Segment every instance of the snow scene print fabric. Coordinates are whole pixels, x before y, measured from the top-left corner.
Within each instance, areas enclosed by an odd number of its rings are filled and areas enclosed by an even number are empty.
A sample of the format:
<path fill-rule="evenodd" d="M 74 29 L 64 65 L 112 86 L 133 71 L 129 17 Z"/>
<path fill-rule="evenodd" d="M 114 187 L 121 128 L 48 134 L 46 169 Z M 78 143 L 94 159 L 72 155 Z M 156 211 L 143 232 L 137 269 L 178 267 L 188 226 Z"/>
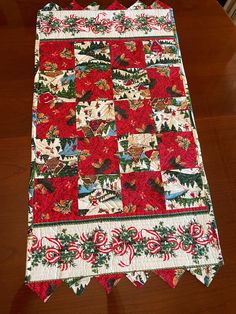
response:
<path fill-rule="evenodd" d="M 223 264 L 216 224 L 196 130 L 188 87 L 181 57 L 172 8 L 157 0 L 149 7 L 139 1 L 127 9 L 117 1 L 102 10 L 96 2 L 84 8 L 74 1 L 66 9 L 53 4 L 48 4 L 38 12 L 35 54 L 35 85 L 33 105 L 32 146 L 32 162 L 29 195 L 29 224 L 26 273 L 26 283 L 45 302 L 59 284 L 64 282 L 80 295 L 93 277 L 104 287 L 107 293 L 125 276 L 137 287 L 143 287 L 152 270 L 173 288 L 187 269 L 208 287 L 219 267 Z"/>

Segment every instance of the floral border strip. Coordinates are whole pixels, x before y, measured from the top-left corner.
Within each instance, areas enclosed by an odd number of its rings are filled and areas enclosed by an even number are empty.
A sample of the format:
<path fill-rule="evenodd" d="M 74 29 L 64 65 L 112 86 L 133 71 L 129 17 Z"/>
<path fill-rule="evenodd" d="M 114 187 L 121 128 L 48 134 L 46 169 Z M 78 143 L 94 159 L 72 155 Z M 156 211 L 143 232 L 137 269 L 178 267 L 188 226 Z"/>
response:
<path fill-rule="evenodd" d="M 69 39 L 85 37 L 88 38 L 93 38 L 97 35 L 101 37 L 107 38 L 107 36 L 112 37 L 124 38 L 129 36 L 134 37 L 141 37 L 146 36 L 150 37 L 155 36 L 172 36 L 173 34 L 169 9 L 161 10 L 146 9 L 144 10 L 132 10 L 100 11 L 68 11 L 55 11 L 39 11 L 38 16 L 38 21 L 37 25 L 39 30 L 41 39 Z"/>
<path fill-rule="evenodd" d="M 75 275 L 80 276 L 90 276 L 95 274 L 115 272 L 116 273 L 136 270 L 141 260 L 145 262 L 144 269 L 153 269 L 179 267 L 191 267 L 218 263 L 221 259 L 217 232 L 214 221 L 209 220 L 209 215 L 205 214 L 197 219 L 194 215 L 190 219 L 184 217 L 182 225 L 177 218 L 154 221 L 151 223 L 139 222 L 133 225 L 131 221 L 127 221 L 112 227 L 109 223 L 102 222 L 99 224 L 94 223 L 89 226 L 79 226 L 74 225 L 66 227 L 60 226 L 55 227 L 49 232 L 46 227 L 37 228 L 29 238 L 28 247 L 29 268 L 31 277 L 30 280 L 38 280 L 39 273 L 42 273 L 44 269 L 48 268 L 58 269 L 60 272 L 59 278 L 68 278 Z M 55 279 L 55 271 L 44 274 L 44 280 Z"/>

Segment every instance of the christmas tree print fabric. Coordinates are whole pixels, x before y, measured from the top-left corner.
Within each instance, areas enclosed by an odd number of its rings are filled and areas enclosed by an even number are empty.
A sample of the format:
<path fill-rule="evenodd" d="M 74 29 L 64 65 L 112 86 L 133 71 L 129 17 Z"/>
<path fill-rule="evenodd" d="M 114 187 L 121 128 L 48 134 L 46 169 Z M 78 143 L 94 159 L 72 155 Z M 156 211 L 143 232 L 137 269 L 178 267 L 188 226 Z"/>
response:
<path fill-rule="evenodd" d="M 64 9 L 55 4 L 48 4 L 38 12 L 35 52 L 35 84 L 33 104 L 32 153 L 31 173 L 29 193 L 29 224 L 26 271 L 26 283 L 44 302 L 63 281 L 78 295 L 82 293 L 92 278 L 96 279 L 108 293 L 125 276 L 137 287 L 143 287 L 152 271 L 174 288 L 187 269 L 208 287 L 223 262 L 215 220 L 192 110 L 191 101 L 181 56 L 172 8 L 157 0 L 149 7 L 138 1 L 128 9 L 116 1 L 104 10 L 95 2 L 84 9 L 75 1 Z"/>

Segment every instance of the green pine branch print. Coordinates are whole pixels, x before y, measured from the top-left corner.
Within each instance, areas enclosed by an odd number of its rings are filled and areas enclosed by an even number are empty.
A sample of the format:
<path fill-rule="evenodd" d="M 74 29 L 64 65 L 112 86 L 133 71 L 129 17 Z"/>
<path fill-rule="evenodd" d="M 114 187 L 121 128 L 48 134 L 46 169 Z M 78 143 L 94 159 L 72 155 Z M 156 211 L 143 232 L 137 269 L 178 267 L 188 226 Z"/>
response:
<path fill-rule="evenodd" d="M 29 249 L 31 253 L 31 266 L 36 267 L 41 264 L 50 267 L 55 266 L 63 271 L 76 266 L 76 262 L 79 258 L 89 263 L 93 272 L 97 274 L 100 267 L 110 268 L 110 259 L 115 255 L 119 257 L 118 265 L 122 267 L 131 265 L 134 256 L 147 256 L 160 258 L 164 261 L 177 257 L 179 249 L 184 251 L 197 266 L 202 258 L 207 260 L 210 247 L 215 248 L 218 242 L 214 224 L 207 223 L 207 231 L 204 231 L 203 225 L 201 225 L 193 219 L 186 224 L 176 226 L 170 225 L 166 225 L 161 221 L 150 229 L 143 228 L 139 230 L 134 226 L 129 226 L 121 225 L 109 231 L 109 235 L 99 226 L 89 232 L 82 232 L 79 236 L 77 233 L 73 234 L 68 234 L 66 228 L 59 232 L 53 238 L 45 237 L 37 238 L 35 235 L 32 245 Z"/>
<path fill-rule="evenodd" d="M 167 174 L 171 177 L 176 177 L 182 185 L 186 185 L 188 187 L 194 187 L 195 182 L 201 190 L 203 188 L 203 184 L 201 176 L 201 173 L 194 173 L 192 174 L 175 171 L 171 171 L 173 170 L 169 171 L 166 171 L 166 175 Z"/>

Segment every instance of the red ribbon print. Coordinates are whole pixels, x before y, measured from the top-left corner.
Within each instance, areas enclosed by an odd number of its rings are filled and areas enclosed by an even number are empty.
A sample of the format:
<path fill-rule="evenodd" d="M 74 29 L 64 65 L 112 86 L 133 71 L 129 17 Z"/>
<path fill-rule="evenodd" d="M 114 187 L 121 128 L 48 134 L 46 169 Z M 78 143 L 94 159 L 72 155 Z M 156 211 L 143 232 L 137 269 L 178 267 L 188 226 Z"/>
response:
<path fill-rule="evenodd" d="M 61 254 L 62 246 L 60 242 L 56 239 L 55 238 L 51 238 L 45 237 L 48 241 L 56 245 L 57 247 L 56 249 L 55 247 L 49 248 L 47 249 L 45 255 L 46 260 L 51 264 L 54 264 L 61 259 Z M 61 261 L 60 266 L 60 268 L 62 271 L 67 270 L 69 266 L 67 262 Z"/>
<path fill-rule="evenodd" d="M 106 236 L 103 232 L 99 231 L 95 231 L 93 237 L 92 242 L 94 243 L 96 250 L 102 253 L 108 253 L 112 251 L 112 248 L 106 248 L 102 247 L 107 243 L 108 240 Z M 95 259 L 95 255 L 94 253 L 90 253 L 89 256 L 86 256 L 85 251 L 86 250 L 82 250 L 81 253 L 81 258 L 89 262 L 94 263 Z M 88 238 L 83 232 L 80 238 L 81 240 L 84 243 L 90 240 Z"/>
<path fill-rule="evenodd" d="M 116 228 L 111 231 L 117 236 L 113 236 L 112 238 L 113 242 L 112 246 L 114 253 L 120 256 L 122 256 L 128 252 L 128 263 L 121 261 L 117 264 L 122 267 L 129 266 L 131 263 L 134 257 L 134 250 L 133 246 L 129 243 L 124 242 L 120 239 L 120 235 L 122 232 L 123 231 L 117 228 Z M 141 237 L 140 233 L 138 231 L 135 227 L 130 227 L 126 230 L 130 231 L 134 231 L 134 235 L 130 237 L 135 241 L 138 241 Z"/>
<path fill-rule="evenodd" d="M 200 239 L 203 235 L 204 234 L 202 228 L 202 227 L 197 224 L 191 224 L 189 228 L 189 233 L 195 241 L 195 243 L 202 245 L 206 245 L 209 243 L 209 239 L 202 240 Z M 194 245 L 191 244 L 187 245 L 182 241 L 181 241 L 179 245 L 180 245 L 180 248 L 184 250 L 186 253 L 190 253 L 194 254 Z M 179 225 L 177 229 L 180 234 L 184 234 L 185 230 L 180 226 Z"/>
<path fill-rule="evenodd" d="M 181 249 L 187 253 L 195 254 L 196 246 L 197 244 L 205 246 L 210 243 L 214 246 L 217 242 L 217 235 L 213 227 L 208 223 L 208 230 L 206 238 L 204 239 L 204 232 L 202 227 L 196 223 L 192 223 L 186 227 L 178 226 L 177 230 L 180 235 L 176 235 L 170 231 L 165 236 L 161 236 L 162 233 L 154 230 L 142 229 L 139 231 L 133 226 L 126 229 L 122 227 L 121 229 L 117 228 L 112 230 L 112 242 L 109 243 L 106 233 L 100 230 L 96 230 L 92 233 L 87 235 L 83 232 L 79 238 L 79 243 L 76 241 L 71 241 L 63 247 L 61 243 L 57 238 L 44 237 L 39 240 L 35 235 L 31 235 L 32 243 L 30 250 L 28 251 L 39 251 L 45 248 L 45 244 L 42 243 L 44 239 L 50 243 L 50 247 L 47 247 L 45 252 L 44 257 L 48 263 L 53 265 L 57 263 L 62 271 L 67 270 L 69 266 L 73 264 L 73 261 L 80 258 L 92 264 L 96 265 L 99 254 L 108 254 L 111 252 L 121 257 L 125 255 L 128 257 L 128 261 L 120 260 L 117 264 L 122 267 L 129 266 L 132 262 L 134 258 L 136 245 L 140 242 L 144 241 L 145 245 L 145 250 L 154 255 L 159 252 L 158 256 L 163 258 L 163 262 L 169 260 L 172 254 L 173 250 Z M 75 253 L 72 255 L 67 255 L 66 262 L 63 260 L 62 249 L 66 255 L 69 252 Z M 169 243 L 168 249 L 164 249 L 164 243 Z M 185 234 L 187 238 L 185 242 Z M 181 241 L 177 241 L 179 237 Z M 190 240 L 188 240 L 190 234 Z"/>

